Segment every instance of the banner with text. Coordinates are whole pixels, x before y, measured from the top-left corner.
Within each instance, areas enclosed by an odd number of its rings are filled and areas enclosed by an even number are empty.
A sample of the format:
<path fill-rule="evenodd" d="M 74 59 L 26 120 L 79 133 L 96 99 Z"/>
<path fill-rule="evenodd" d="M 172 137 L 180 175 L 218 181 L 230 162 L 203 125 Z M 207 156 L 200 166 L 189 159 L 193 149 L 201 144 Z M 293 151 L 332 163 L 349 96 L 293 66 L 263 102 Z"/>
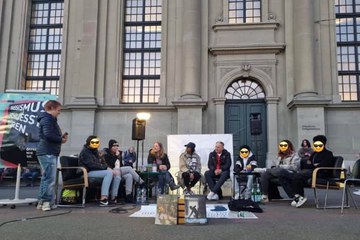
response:
<path fill-rule="evenodd" d="M 0 93 L 0 159 L 17 164 L 19 163 L 23 166 L 37 164 L 36 152 L 36 148 L 39 141 L 38 124 L 37 119 L 40 112 L 44 111 L 44 105 L 46 101 L 51 99 L 55 100 L 56 96 L 47 94 L 25 93 Z"/>

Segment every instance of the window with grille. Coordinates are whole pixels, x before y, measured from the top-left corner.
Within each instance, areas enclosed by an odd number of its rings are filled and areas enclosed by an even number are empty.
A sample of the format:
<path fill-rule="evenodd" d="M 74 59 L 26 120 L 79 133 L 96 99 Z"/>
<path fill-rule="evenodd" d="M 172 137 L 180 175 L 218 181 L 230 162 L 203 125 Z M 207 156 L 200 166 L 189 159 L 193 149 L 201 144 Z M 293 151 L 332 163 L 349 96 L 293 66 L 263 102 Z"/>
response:
<path fill-rule="evenodd" d="M 63 30 L 64 2 L 63 0 L 33 0 L 31 6 L 31 10 L 30 29 L 28 42 L 25 87 L 26 90 L 49 90 L 52 95 L 59 95 L 59 85 L 61 61 L 61 53 Z"/>
<path fill-rule="evenodd" d="M 226 99 L 237 100 L 259 99 L 264 99 L 265 97 L 265 93 L 262 87 L 257 83 L 251 79 L 242 79 L 235 81 L 228 87 L 226 91 L 225 96 Z"/>
<path fill-rule="evenodd" d="M 122 103 L 158 103 L 160 95 L 161 45 L 161 32 L 162 10 L 162 0 L 125 0 L 125 7 L 124 36 L 124 43 L 122 95 Z"/>
<path fill-rule="evenodd" d="M 248 23 L 261 22 L 261 0 L 228 0 L 228 17 L 229 23 Z"/>
<path fill-rule="evenodd" d="M 341 97 L 342 101 L 359 101 L 359 88 L 360 66 L 359 58 L 360 54 L 360 0 L 335 0 L 336 26 L 337 55 L 338 77 L 338 90 Z"/>

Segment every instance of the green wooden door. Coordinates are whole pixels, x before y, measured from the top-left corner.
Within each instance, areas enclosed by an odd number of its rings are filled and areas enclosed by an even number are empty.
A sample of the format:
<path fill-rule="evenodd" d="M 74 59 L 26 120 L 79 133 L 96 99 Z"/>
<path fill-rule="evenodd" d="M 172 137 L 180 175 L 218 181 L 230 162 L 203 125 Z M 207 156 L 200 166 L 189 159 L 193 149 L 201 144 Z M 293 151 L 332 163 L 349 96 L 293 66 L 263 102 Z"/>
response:
<path fill-rule="evenodd" d="M 259 167 L 265 167 L 266 163 L 267 144 L 266 115 L 266 103 L 262 100 L 241 101 L 237 100 L 227 100 L 225 106 L 225 133 L 233 134 L 233 144 L 234 160 L 237 159 L 239 152 L 239 147 L 245 144 L 250 146 L 257 158 Z"/>

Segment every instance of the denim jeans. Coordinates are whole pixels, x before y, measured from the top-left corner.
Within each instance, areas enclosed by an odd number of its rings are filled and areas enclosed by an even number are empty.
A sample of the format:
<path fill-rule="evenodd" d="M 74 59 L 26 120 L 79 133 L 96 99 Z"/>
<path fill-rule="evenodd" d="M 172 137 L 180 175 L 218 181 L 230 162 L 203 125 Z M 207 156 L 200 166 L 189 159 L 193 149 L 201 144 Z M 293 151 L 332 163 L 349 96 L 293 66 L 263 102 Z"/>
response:
<path fill-rule="evenodd" d="M 205 172 L 205 176 L 206 182 L 208 185 L 211 191 L 218 194 L 218 193 L 221 188 L 221 187 L 230 176 L 230 171 L 222 171 L 220 175 L 215 175 L 215 172 L 213 171 L 209 170 Z"/>
<path fill-rule="evenodd" d="M 41 167 L 42 172 L 41 183 L 40 183 L 38 199 L 43 202 L 50 202 L 54 200 L 55 184 L 56 175 L 57 169 L 57 158 L 59 157 L 52 155 L 40 155 L 42 156 L 37 156 L 38 159 Z"/>
<path fill-rule="evenodd" d="M 120 167 L 121 177 L 125 179 L 125 187 L 126 195 L 128 195 L 132 193 L 133 182 L 135 179 L 135 182 L 142 183 L 143 181 L 137 173 L 131 167 L 127 166 Z"/>
<path fill-rule="evenodd" d="M 34 183 L 36 179 L 40 174 L 39 171 L 30 171 L 28 172 L 24 172 L 22 175 L 22 179 L 29 184 L 34 185 Z"/>
<path fill-rule="evenodd" d="M 102 178 L 103 180 L 102 179 L 101 195 L 103 196 L 107 196 L 109 195 L 110 185 L 111 187 L 111 194 L 112 198 L 113 198 L 117 197 L 119 185 L 120 185 L 121 177 L 119 176 L 114 176 L 112 170 L 96 170 L 88 172 L 88 177 L 95 178 Z"/>

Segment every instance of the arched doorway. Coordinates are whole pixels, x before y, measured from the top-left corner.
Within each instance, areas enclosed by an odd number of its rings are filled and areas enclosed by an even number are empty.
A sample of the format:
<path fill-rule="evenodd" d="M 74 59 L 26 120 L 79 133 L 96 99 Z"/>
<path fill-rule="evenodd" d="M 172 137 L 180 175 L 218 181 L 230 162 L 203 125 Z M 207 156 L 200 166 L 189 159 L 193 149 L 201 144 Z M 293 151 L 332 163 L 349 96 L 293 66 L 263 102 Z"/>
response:
<path fill-rule="evenodd" d="M 225 104 L 225 133 L 229 133 L 233 134 L 233 143 L 234 161 L 237 159 L 239 151 L 239 147 L 244 144 L 249 145 L 254 153 L 257 157 L 259 167 L 266 167 L 267 139 L 267 131 L 266 127 L 267 119 L 266 113 L 265 92 L 255 79 L 249 78 L 241 78 L 232 82 L 227 88 L 225 94 L 226 101 Z"/>

